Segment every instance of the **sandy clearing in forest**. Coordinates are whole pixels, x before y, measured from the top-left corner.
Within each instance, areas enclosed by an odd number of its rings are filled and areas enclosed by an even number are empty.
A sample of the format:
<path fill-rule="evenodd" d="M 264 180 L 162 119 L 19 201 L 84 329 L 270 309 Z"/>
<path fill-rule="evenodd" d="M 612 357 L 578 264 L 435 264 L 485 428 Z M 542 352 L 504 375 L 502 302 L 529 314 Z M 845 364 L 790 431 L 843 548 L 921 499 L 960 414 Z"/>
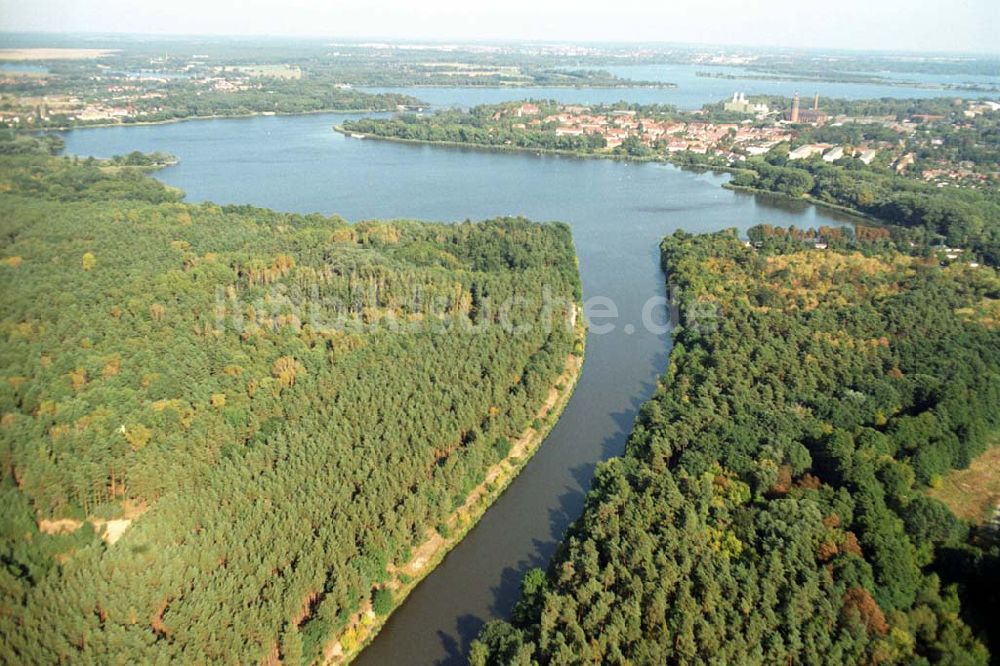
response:
<path fill-rule="evenodd" d="M 991 447 L 973 460 L 968 468 L 963 470 L 953 470 L 943 475 L 940 486 L 927 491 L 930 496 L 943 502 L 958 516 L 976 523 L 982 523 L 995 518 L 995 513 L 1000 507 L 1000 442 L 993 438 Z"/>
<path fill-rule="evenodd" d="M 131 519 L 118 519 L 114 520 L 110 520 L 105 523 L 106 529 L 102 537 L 108 544 L 114 544 L 124 533 L 131 524 Z"/>
<path fill-rule="evenodd" d="M 63 519 L 51 520 L 43 519 L 39 521 L 38 526 L 39 531 L 45 534 L 54 535 L 65 533 L 70 533 L 74 532 L 82 526 L 84 522 L 72 519 L 65 518 Z"/>
<path fill-rule="evenodd" d="M 103 540 L 111 546 L 118 541 L 130 526 L 133 521 L 145 512 L 148 507 L 143 503 L 137 503 L 126 499 L 122 518 L 107 520 L 93 517 L 89 517 L 84 521 L 66 518 L 53 520 L 45 519 L 38 520 L 38 528 L 40 532 L 51 535 L 70 533 L 74 532 L 83 526 L 84 522 L 90 522 Z"/>

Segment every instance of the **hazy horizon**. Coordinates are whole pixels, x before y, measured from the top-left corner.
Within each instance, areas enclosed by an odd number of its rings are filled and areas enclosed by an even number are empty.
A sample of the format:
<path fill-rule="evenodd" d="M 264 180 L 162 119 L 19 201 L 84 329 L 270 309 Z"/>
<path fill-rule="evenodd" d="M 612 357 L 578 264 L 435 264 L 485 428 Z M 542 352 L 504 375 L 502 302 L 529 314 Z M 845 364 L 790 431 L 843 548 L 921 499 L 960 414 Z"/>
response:
<path fill-rule="evenodd" d="M 715 42 L 695 42 L 639 40 L 635 41 L 583 39 L 478 38 L 458 39 L 377 35 L 225 33 L 204 33 L 105 31 L 8 30 L 0 28 L 0 48 L 12 47 L 2 42 L 3 37 L 32 38 L 56 38 L 62 40 L 80 39 L 90 41 L 131 39 L 136 40 L 152 38 L 156 39 L 199 42 L 199 40 L 216 39 L 251 42 L 284 41 L 321 41 L 331 44 L 384 44 L 392 46 L 421 45 L 456 46 L 502 46 L 529 45 L 538 46 L 559 45 L 593 47 L 667 47 L 685 50 L 718 49 L 762 51 L 867 54 L 904 57 L 908 56 L 971 57 L 983 56 L 991 58 L 1000 58 L 1000 43 L 992 51 L 986 49 L 972 50 L 827 46 L 822 45 L 794 46 L 769 43 Z"/>
<path fill-rule="evenodd" d="M 408 42 L 560 42 L 599 44 L 667 44 L 685 46 L 812 49 L 930 53 L 998 54 L 994 30 L 1000 23 L 1000 5 L 991 0 L 975 0 L 951 6 L 939 4 L 914 9 L 913 3 L 900 0 L 872 3 L 865 0 L 845 0 L 835 9 L 785 0 L 745 3 L 738 0 L 707 0 L 652 7 L 635 0 L 624 0 L 611 8 L 604 2 L 559 0 L 540 6 L 527 0 L 511 0 L 500 7 L 450 0 L 404 3 L 397 0 L 348 0 L 332 6 L 307 0 L 255 0 L 207 5 L 189 0 L 179 0 L 170 4 L 116 0 L 38 0 L 30 5 L 0 0 L 0 32 L 21 34 L 86 35 L 113 37 L 136 35 L 168 37 L 313 38 Z"/>

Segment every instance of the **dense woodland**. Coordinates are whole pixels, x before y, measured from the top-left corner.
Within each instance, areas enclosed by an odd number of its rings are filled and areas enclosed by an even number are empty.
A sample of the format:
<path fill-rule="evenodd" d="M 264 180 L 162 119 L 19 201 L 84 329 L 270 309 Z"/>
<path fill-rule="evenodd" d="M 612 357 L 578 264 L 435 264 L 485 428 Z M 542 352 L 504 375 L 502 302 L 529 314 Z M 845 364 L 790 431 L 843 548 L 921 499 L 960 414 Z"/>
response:
<path fill-rule="evenodd" d="M 736 174 L 731 182 L 734 186 L 768 190 L 797 198 L 807 195 L 818 200 L 850 208 L 867 214 L 907 232 L 895 235 L 902 240 L 928 246 L 943 243 L 967 249 L 993 266 L 1000 265 L 1000 195 L 995 189 L 940 188 L 931 184 L 863 167 L 858 160 L 847 160 L 832 164 L 816 158 L 791 162 L 787 160 L 787 145 L 774 149 L 763 158 L 752 158 L 745 162 L 746 171 Z"/>
<path fill-rule="evenodd" d="M 64 142 L 62 138 L 53 134 L 38 136 L 23 134 L 8 129 L 0 131 L 0 155 L 38 154 L 55 155 L 59 154 L 64 148 Z"/>
<path fill-rule="evenodd" d="M 640 410 L 624 456 L 599 466 L 581 518 L 574 524 L 547 569 L 528 572 L 511 621 L 488 623 L 472 648 L 472 664 L 644 664 L 689 663 L 778 664 L 912 663 L 987 664 L 986 640 L 995 640 L 1000 551 L 989 532 L 975 533 L 923 490 L 986 449 L 1000 424 L 1000 280 L 992 269 L 949 266 L 892 251 L 818 250 L 792 230 L 755 230 L 758 247 L 744 245 L 733 232 L 695 237 L 679 232 L 662 242 L 663 264 L 685 317 L 675 333 L 669 368 L 652 398 Z"/>
<path fill-rule="evenodd" d="M 388 93 L 375 94 L 359 90 L 339 88 L 310 81 L 288 80 L 268 80 L 265 84 L 234 92 L 205 91 L 193 84 L 175 85 L 168 88 L 164 98 L 133 102 L 139 110 L 149 107 L 149 115 L 133 120 L 158 121 L 210 116 L 235 116 L 259 113 L 306 113 L 322 111 L 364 110 L 369 111 L 393 111 L 400 105 L 415 104 L 418 100 L 407 95 Z M 75 120 L 74 124 L 85 124 Z"/>
<path fill-rule="evenodd" d="M 182 194 L 128 166 L 51 157 L 42 141 L 0 157 L 0 336 L 0 457 L 0 661 L 7 663 L 254 663 L 267 657 L 305 663 L 369 600 L 380 614 L 392 607 L 391 596 L 377 590 L 386 573 L 453 510 L 532 420 L 578 343 L 564 316 L 581 295 L 569 227 L 509 218 L 451 225 L 404 222 L 347 224 L 339 218 L 279 213 L 251 206 L 185 205 Z M 116 519 L 132 521 L 119 540 L 104 539 Z"/>

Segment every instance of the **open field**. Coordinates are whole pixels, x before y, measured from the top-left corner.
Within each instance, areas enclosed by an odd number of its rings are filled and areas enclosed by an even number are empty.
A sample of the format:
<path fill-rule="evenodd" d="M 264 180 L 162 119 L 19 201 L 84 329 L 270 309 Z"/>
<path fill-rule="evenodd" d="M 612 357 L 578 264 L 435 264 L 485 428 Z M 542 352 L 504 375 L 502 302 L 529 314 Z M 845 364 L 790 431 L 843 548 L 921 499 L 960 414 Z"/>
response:
<path fill-rule="evenodd" d="M 1000 502 L 1000 446 L 995 445 L 974 460 L 968 469 L 954 471 L 946 475 L 938 488 L 928 491 L 931 496 L 945 503 L 958 516 L 978 523 L 987 520 Z"/>
<path fill-rule="evenodd" d="M 119 49 L 89 49 L 67 48 L 11 48 L 7 49 L 0 49 L 0 61 L 47 60 L 74 60 L 99 58 L 117 53 Z"/>

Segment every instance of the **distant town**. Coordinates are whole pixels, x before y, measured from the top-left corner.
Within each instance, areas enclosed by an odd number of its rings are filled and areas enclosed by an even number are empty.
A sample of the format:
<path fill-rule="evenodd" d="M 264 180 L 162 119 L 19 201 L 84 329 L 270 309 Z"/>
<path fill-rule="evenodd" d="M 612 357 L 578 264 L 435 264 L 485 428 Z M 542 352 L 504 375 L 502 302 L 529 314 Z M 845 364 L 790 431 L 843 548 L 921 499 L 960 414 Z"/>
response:
<path fill-rule="evenodd" d="M 510 128 L 516 130 L 550 130 L 558 137 L 599 137 L 603 150 L 611 152 L 633 141 L 653 151 L 670 154 L 685 153 L 715 157 L 733 166 L 751 157 L 764 155 L 782 143 L 793 144 L 787 159 L 793 161 L 819 156 L 826 162 L 855 159 L 868 166 L 878 158 L 901 174 L 911 170 L 922 148 L 932 152 L 946 143 L 944 133 L 971 129 L 978 117 L 1000 112 L 1000 102 L 985 100 L 954 100 L 953 105 L 958 112 L 950 115 L 924 113 L 871 115 L 832 112 L 823 109 L 817 94 L 805 109 L 797 92 L 787 108 L 771 108 L 767 102 L 752 100 L 744 92 L 737 92 L 721 105 L 721 114 L 708 109 L 684 114 L 645 113 L 641 110 L 596 108 L 577 105 L 549 105 L 533 102 L 524 102 L 499 109 L 491 114 L 492 121 L 512 120 Z M 916 176 L 930 182 L 972 185 L 1000 178 L 997 164 L 984 171 L 983 166 L 961 161 L 955 163 L 943 158 L 925 163 Z M 799 140 L 815 133 L 807 130 L 822 128 L 849 128 L 855 126 L 884 129 L 879 140 L 864 140 L 854 143 Z M 746 117 L 727 121 L 715 119 L 726 115 Z"/>

